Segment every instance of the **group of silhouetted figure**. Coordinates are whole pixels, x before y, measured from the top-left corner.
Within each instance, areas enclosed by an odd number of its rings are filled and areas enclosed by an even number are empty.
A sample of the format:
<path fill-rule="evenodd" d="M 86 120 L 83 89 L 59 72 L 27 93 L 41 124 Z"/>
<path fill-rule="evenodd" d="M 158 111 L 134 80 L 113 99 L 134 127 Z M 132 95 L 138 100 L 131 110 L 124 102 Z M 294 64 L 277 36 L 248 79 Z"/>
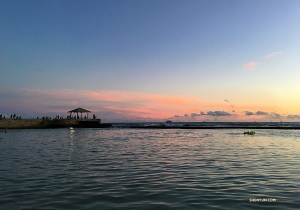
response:
<path fill-rule="evenodd" d="M 21 116 L 17 116 L 16 114 L 11 114 L 10 119 L 21 119 Z"/>
<path fill-rule="evenodd" d="M 76 116 L 67 116 L 66 120 L 67 119 L 88 119 L 87 116 L 84 116 L 84 118 L 78 116 L 78 115 Z M 17 116 L 16 114 L 11 114 L 10 119 L 21 119 L 21 116 Z M 44 116 L 40 119 L 45 120 L 51 120 L 51 117 L 45 116 Z M 57 116 L 53 119 L 64 119 L 63 116 L 55 115 Z M 0 116 L 0 120 L 5 119 L 5 116 L 1 114 Z M 96 119 L 96 115 L 94 113 L 93 118 L 94 119 Z M 39 117 L 35 118 L 38 119 L 39 119 Z"/>
<path fill-rule="evenodd" d="M 17 116 L 16 114 L 11 114 L 10 119 L 21 119 L 21 116 Z M 6 117 L 5 116 L 1 114 L 0 117 L 0 121 L 2 119 L 6 119 Z"/>
<path fill-rule="evenodd" d="M 45 116 L 47 117 L 44 116 L 40 119 L 45 120 L 51 120 L 51 117 Z M 39 119 L 38 116 L 37 119 Z"/>
<path fill-rule="evenodd" d="M 10 119 L 21 119 L 21 116 L 17 116 L 16 114 L 11 114 Z M 5 119 L 7 118 L 5 116 L 1 114 L 0 116 L 0 120 Z"/>
<path fill-rule="evenodd" d="M 71 116 L 67 116 L 67 119 L 80 119 L 79 116 L 73 116 L 75 117 Z"/>
<path fill-rule="evenodd" d="M 63 116 L 56 115 L 54 119 L 63 119 Z"/>
<path fill-rule="evenodd" d="M 87 116 L 81 117 L 78 116 L 80 115 L 74 116 L 70 116 L 72 115 L 68 116 L 67 115 L 67 119 L 88 119 L 88 117 Z M 96 119 L 96 115 L 93 115 L 93 119 Z M 62 119 L 64 118 L 59 118 Z"/>

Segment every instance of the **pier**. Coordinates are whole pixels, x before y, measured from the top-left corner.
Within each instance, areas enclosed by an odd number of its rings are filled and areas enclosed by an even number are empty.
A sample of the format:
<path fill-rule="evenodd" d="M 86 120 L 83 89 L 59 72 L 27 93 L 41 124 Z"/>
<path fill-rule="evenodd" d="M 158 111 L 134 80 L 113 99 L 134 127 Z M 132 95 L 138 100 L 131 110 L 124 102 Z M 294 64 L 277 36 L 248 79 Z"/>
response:
<path fill-rule="evenodd" d="M 88 119 L 88 113 L 90 113 L 91 112 L 87 110 L 82 108 L 78 108 L 67 112 L 71 114 L 65 119 L 62 119 L 64 118 L 58 116 L 53 119 L 46 117 L 41 118 L 43 119 L 21 119 L 21 117 L 15 118 L 5 119 L 1 118 L 0 121 L 0 129 L 30 129 L 41 128 L 39 129 L 46 128 L 65 128 L 69 127 L 80 128 L 103 128 L 112 127 L 112 124 L 106 123 L 101 123 L 101 119 L 97 119 L 95 114 L 94 116 L 93 114 L 93 119 Z M 87 113 L 87 116 L 82 117 L 82 113 Z M 76 116 L 72 116 L 72 113 L 76 113 Z M 78 116 L 80 112 L 81 116 Z"/>

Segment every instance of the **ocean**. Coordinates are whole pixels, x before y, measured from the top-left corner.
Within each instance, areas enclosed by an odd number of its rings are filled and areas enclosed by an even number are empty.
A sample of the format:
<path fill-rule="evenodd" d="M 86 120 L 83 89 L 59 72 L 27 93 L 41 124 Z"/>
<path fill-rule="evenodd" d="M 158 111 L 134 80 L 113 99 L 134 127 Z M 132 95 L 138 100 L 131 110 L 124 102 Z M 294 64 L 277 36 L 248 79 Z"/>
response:
<path fill-rule="evenodd" d="M 113 128 L 92 129 L 80 128 L 9 130 L 8 133 L 0 132 L 0 209 L 138 209 L 300 209 L 300 130 L 261 129 L 255 130 L 255 135 L 243 135 L 244 129 L 133 129 L 128 127 L 132 124 L 115 124 Z M 225 126 L 231 123 L 215 123 L 216 126 Z M 256 125 L 274 125 L 271 123 L 256 123 Z M 291 126 L 287 123 L 281 123 L 282 126 Z"/>

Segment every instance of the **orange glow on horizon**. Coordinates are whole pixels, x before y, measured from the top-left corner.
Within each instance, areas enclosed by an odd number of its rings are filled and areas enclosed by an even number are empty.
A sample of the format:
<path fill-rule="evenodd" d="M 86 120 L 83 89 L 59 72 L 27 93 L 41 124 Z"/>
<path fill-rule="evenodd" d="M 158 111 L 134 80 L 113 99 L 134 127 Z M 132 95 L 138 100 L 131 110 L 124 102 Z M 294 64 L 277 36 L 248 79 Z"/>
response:
<path fill-rule="evenodd" d="M 54 113 L 67 115 L 67 111 L 76 107 L 82 107 L 90 110 L 95 113 L 107 113 L 106 116 L 113 119 L 126 117 L 132 119 L 139 118 L 165 120 L 171 118 L 178 121 L 191 120 L 199 121 L 208 120 L 231 121 L 269 121 L 278 116 L 287 116 L 287 112 L 282 107 L 274 105 L 255 104 L 251 105 L 246 105 L 242 103 L 235 103 L 234 106 L 222 99 L 220 102 L 213 103 L 207 100 L 206 101 L 188 96 L 172 96 L 134 92 L 116 91 L 90 91 L 82 90 L 78 91 L 74 90 L 46 90 L 24 89 L 20 89 L 11 92 L 16 95 L 22 95 L 26 97 L 17 98 L 15 102 L 11 99 L 3 101 L 3 105 L 9 107 L 14 103 L 14 109 L 19 110 L 34 111 L 40 113 Z M 216 112 L 224 112 L 224 116 L 220 115 Z M 253 114 L 246 115 L 246 111 Z M 212 112 L 212 114 L 206 115 L 207 112 Z M 201 111 L 205 115 L 200 115 Z M 264 115 L 259 113 L 268 113 Z"/>

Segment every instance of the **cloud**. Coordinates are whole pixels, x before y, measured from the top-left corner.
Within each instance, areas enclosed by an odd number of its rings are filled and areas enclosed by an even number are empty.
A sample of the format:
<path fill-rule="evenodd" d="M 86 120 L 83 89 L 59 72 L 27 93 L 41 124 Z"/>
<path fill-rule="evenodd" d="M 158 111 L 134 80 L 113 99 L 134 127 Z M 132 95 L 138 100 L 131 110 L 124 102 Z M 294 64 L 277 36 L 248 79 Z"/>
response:
<path fill-rule="evenodd" d="M 173 116 L 173 118 L 177 118 L 177 119 L 185 121 L 186 120 L 204 120 L 206 121 L 214 119 L 214 120 L 218 120 L 218 117 L 226 117 L 237 116 L 237 114 L 231 114 L 230 112 L 222 111 L 209 111 L 206 113 L 202 111 L 200 113 L 196 113 L 194 112 L 189 115 L 190 114 L 184 114 L 183 116 L 177 115 Z M 203 116 L 207 116 L 205 120 L 203 117 Z M 213 117 L 215 118 L 212 118 Z"/>
<path fill-rule="evenodd" d="M 270 114 L 268 112 L 258 111 L 257 110 L 256 115 L 265 115 L 263 116 Z"/>
<path fill-rule="evenodd" d="M 255 68 L 258 64 L 259 66 L 259 63 L 252 61 L 254 62 L 245 63 L 243 66 L 243 67 L 252 71 L 256 69 Z M 268 59 L 272 58 L 281 54 L 283 54 L 283 52 L 279 51 L 275 52 L 268 53 L 265 57 L 267 59 Z M 224 101 L 228 101 L 226 102 L 231 103 L 227 100 Z"/>
<path fill-rule="evenodd" d="M 245 111 L 245 115 L 248 116 L 255 115 L 253 112 L 249 111 Z"/>
<path fill-rule="evenodd" d="M 271 118 L 280 119 L 283 117 L 279 114 L 275 112 L 271 112 L 269 115 Z"/>
<path fill-rule="evenodd" d="M 244 68 L 246 68 L 252 71 L 255 69 L 253 68 L 259 64 L 255 62 L 250 62 L 245 64 L 244 63 Z"/>
<path fill-rule="evenodd" d="M 209 111 L 209 113 L 208 111 L 206 115 L 214 116 L 218 117 L 216 116 L 230 116 L 232 115 L 228 112 L 222 111 Z"/>
<path fill-rule="evenodd" d="M 273 52 L 268 54 L 265 56 L 267 59 L 272 58 L 283 53 L 284 52 L 276 51 L 278 52 Z"/>
<path fill-rule="evenodd" d="M 287 115 L 287 119 L 296 120 L 300 120 L 300 115 Z"/>
<path fill-rule="evenodd" d="M 249 111 L 245 111 L 245 115 L 248 116 L 264 116 L 268 118 L 270 118 L 281 119 L 283 116 L 275 112 L 269 112 L 271 113 L 267 112 L 261 111 L 254 112 L 256 113 Z"/>
<path fill-rule="evenodd" d="M 201 116 L 201 114 L 193 113 L 191 113 L 191 117 L 194 117 Z"/>
<path fill-rule="evenodd" d="M 254 112 L 256 113 L 249 111 L 245 111 L 245 115 L 249 116 L 253 115 L 262 116 L 266 116 L 270 114 L 268 112 L 260 111 Z"/>

